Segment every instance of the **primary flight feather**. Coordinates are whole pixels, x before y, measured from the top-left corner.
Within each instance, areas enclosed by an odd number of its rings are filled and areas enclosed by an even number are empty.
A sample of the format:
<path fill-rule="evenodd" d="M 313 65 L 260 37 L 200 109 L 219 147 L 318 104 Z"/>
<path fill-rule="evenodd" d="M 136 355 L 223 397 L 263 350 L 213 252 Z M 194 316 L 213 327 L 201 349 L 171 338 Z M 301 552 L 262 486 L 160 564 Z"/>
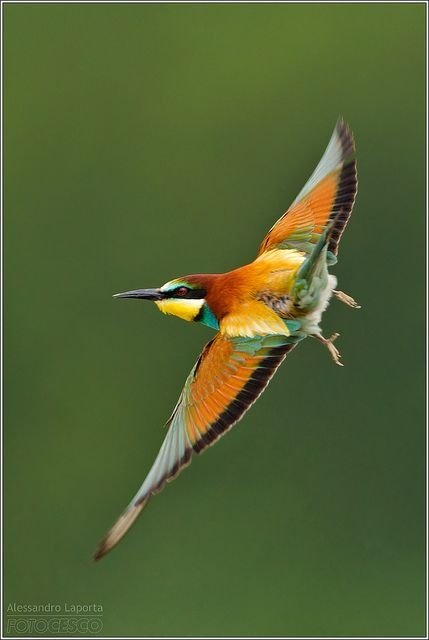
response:
<path fill-rule="evenodd" d="M 152 495 L 158 492 L 189 463 L 194 453 L 199 453 L 212 444 L 238 422 L 263 391 L 286 355 L 300 342 L 308 336 L 315 338 L 327 346 L 335 362 L 340 365 L 340 355 L 333 343 L 338 333 L 327 339 L 321 333 L 320 324 L 322 315 L 333 295 L 349 306 L 359 308 L 353 298 L 335 289 L 337 280 L 327 270 L 337 262 L 338 244 L 351 213 L 357 190 L 357 180 L 354 139 L 344 121 L 340 118 L 322 158 L 308 181 L 288 210 L 274 225 L 263 240 L 257 258 L 249 264 L 224 274 L 208 274 L 192 275 L 173 280 L 156 289 L 140 289 L 119 294 L 114 297 L 153 300 L 162 312 L 205 324 L 219 332 L 205 347 L 190 373 L 174 410 L 168 421 L 168 431 L 157 457 L 144 482 L 126 509 L 98 546 L 94 558 L 99 559 L 117 544 L 129 529 Z"/>

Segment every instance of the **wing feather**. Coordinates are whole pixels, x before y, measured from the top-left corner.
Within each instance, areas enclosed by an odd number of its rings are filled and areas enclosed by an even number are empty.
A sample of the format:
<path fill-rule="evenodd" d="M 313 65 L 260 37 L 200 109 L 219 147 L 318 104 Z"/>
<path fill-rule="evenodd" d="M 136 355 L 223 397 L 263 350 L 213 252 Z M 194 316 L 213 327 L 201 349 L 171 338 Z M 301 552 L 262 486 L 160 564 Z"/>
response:
<path fill-rule="evenodd" d="M 288 352 L 295 346 L 300 338 L 281 335 L 260 336 L 253 338 L 229 338 L 218 334 L 205 348 L 189 375 L 177 404 L 168 422 L 169 429 L 156 459 L 143 484 L 127 508 L 98 546 L 94 558 L 99 559 L 118 543 L 128 530 L 152 495 L 158 492 L 186 466 L 191 462 L 192 453 L 199 453 L 210 446 L 235 425 L 261 394 Z"/>
<path fill-rule="evenodd" d="M 341 118 L 337 123 L 330 141 L 322 158 L 308 181 L 285 214 L 276 222 L 262 242 L 258 255 L 275 248 L 295 248 L 310 253 L 325 229 L 332 223 L 333 227 L 330 234 L 328 249 L 333 256 L 337 255 L 339 241 L 351 214 L 357 190 L 357 178 L 356 163 L 354 159 L 355 147 L 352 133 Z"/>

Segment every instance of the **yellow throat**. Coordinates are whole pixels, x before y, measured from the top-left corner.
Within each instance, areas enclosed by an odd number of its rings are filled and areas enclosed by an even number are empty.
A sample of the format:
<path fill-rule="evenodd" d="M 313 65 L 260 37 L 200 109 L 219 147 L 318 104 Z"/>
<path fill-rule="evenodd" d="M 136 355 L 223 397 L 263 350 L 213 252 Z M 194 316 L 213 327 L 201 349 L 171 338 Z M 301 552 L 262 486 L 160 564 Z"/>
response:
<path fill-rule="evenodd" d="M 155 303 L 160 310 L 165 314 L 174 315 L 180 318 L 188 321 L 192 321 L 196 318 L 204 303 L 204 299 L 177 299 L 171 298 L 166 300 L 155 301 Z"/>

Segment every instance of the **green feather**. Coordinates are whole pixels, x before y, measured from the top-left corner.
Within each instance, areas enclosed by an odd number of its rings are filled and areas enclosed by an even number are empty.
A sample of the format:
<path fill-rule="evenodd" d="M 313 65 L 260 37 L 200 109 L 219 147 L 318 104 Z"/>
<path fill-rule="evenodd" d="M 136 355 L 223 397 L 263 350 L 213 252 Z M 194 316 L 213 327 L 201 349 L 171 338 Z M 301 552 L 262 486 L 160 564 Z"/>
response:
<path fill-rule="evenodd" d="M 219 326 L 218 321 L 216 317 L 207 304 L 208 303 L 204 303 L 204 304 L 195 320 L 215 330 L 219 330 Z"/>

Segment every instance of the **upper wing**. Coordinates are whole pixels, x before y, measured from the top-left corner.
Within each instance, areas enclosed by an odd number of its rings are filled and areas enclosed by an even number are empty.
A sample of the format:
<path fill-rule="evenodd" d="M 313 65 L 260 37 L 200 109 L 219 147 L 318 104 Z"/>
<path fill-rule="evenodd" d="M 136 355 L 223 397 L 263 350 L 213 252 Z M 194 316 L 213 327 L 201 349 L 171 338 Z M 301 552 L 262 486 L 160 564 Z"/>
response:
<path fill-rule="evenodd" d="M 336 257 L 340 239 L 351 213 L 357 190 L 357 182 L 356 163 L 353 157 L 355 150 L 353 135 L 341 118 L 337 123 L 330 141 L 323 156 L 312 175 L 291 206 L 272 228 L 262 242 L 258 255 L 274 248 L 294 248 L 310 253 L 324 229 L 332 223 L 328 249 Z"/>
<path fill-rule="evenodd" d="M 280 364 L 299 339 L 282 335 L 272 335 L 249 338 L 228 338 L 219 334 L 207 344 L 188 377 L 178 402 L 168 422 L 169 430 L 156 459 L 143 484 L 127 508 L 98 546 L 94 558 L 99 559 L 117 544 L 130 527 L 148 501 L 152 494 L 159 492 L 166 483 L 174 478 L 184 466 L 190 463 L 192 452 L 199 453 L 212 444 L 237 422 L 260 395 Z"/>

